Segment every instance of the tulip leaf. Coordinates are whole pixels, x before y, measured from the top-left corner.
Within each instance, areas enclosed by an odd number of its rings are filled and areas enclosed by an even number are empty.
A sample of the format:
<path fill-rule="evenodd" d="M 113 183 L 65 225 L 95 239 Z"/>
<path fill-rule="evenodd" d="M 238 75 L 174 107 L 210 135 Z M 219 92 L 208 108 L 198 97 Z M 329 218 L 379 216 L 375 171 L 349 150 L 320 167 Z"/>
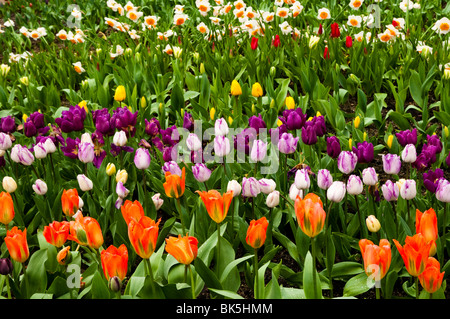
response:
<path fill-rule="evenodd" d="M 45 291 L 47 287 L 47 276 L 45 268 L 45 264 L 48 258 L 47 253 L 47 249 L 40 249 L 32 254 L 29 260 L 26 272 L 27 279 L 22 282 L 22 290 L 26 285 L 26 295 L 29 296 L 39 292 Z"/>
<path fill-rule="evenodd" d="M 219 290 L 223 289 L 221 284 L 215 273 L 210 269 L 206 266 L 202 259 L 197 257 L 194 261 L 195 268 L 197 272 L 205 283 L 206 285 L 209 289 L 214 288 Z"/>
<path fill-rule="evenodd" d="M 373 285 L 372 281 L 368 277 L 365 272 L 363 272 L 353 277 L 346 282 L 344 289 L 343 296 L 345 297 L 352 296 L 356 296 L 366 292 L 373 287 Z"/>
<path fill-rule="evenodd" d="M 308 252 L 305 259 L 305 265 L 303 273 L 303 288 L 307 299 L 322 299 L 321 281 L 317 271 L 314 267 L 313 262 L 313 258 L 310 252 Z"/>
<path fill-rule="evenodd" d="M 209 288 L 209 290 L 215 293 L 223 296 L 229 299 L 244 299 L 243 297 L 238 294 L 231 291 L 224 290 L 220 289 Z"/>

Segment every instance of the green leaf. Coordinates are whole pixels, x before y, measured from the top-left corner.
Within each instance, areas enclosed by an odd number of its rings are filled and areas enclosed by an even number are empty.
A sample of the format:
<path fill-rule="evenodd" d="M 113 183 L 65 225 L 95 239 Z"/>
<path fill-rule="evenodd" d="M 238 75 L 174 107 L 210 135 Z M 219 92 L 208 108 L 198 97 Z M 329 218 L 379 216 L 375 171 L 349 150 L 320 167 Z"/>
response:
<path fill-rule="evenodd" d="M 305 295 L 307 299 L 322 299 L 321 281 L 316 269 L 314 267 L 313 262 L 313 258 L 310 252 L 308 252 L 305 259 L 305 266 L 303 274 L 303 287 Z"/>
<path fill-rule="evenodd" d="M 351 278 L 345 285 L 343 295 L 345 297 L 352 296 L 356 296 L 366 292 L 373 287 L 370 285 L 372 282 L 368 277 L 365 272 L 363 272 Z"/>
<path fill-rule="evenodd" d="M 209 290 L 215 293 L 223 296 L 229 299 L 244 299 L 243 297 L 238 294 L 231 291 L 223 290 L 219 289 L 209 288 Z"/>
<path fill-rule="evenodd" d="M 206 266 L 202 259 L 197 257 L 194 261 L 194 265 L 197 272 L 203 280 L 209 289 L 213 288 L 217 289 L 222 290 L 222 286 L 219 280 L 214 272 Z"/>
<path fill-rule="evenodd" d="M 27 267 L 26 274 L 27 279 L 21 283 L 27 286 L 27 296 L 31 296 L 35 293 L 40 293 L 46 290 L 47 286 L 47 277 L 45 267 L 45 263 L 47 259 L 47 249 L 42 249 L 33 253 L 31 256 Z"/>

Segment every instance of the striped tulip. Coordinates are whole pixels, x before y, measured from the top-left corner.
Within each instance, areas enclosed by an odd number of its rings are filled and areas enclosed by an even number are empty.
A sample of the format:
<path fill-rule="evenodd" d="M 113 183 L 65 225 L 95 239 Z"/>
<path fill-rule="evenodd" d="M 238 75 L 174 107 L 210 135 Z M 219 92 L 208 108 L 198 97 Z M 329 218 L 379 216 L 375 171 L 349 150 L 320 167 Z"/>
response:
<path fill-rule="evenodd" d="M 1 192 L 0 195 L 0 222 L 5 225 L 8 225 L 13 219 L 15 214 L 14 209 L 14 205 L 13 200 L 10 194 L 6 192 Z"/>
<path fill-rule="evenodd" d="M 10 230 L 8 230 L 6 236 L 4 240 L 8 250 L 11 258 L 17 262 L 22 263 L 26 261 L 30 255 L 27 241 L 26 228 L 22 231 L 15 226 Z"/>
<path fill-rule="evenodd" d="M 405 240 L 405 245 L 401 246 L 397 240 L 393 239 L 394 242 L 403 260 L 407 270 L 410 275 L 416 277 L 422 273 L 425 269 L 426 263 L 429 256 L 431 247 L 434 241 L 427 241 L 423 235 L 420 233 L 413 236 L 407 236 Z"/>
<path fill-rule="evenodd" d="M 171 198 L 175 198 L 177 199 L 181 197 L 184 193 L 185 189 L 185 169 L 183 166 L 181 177 L 168 171 L 165 174 L 165 183 L 163 184 L 165 191 L 166 195 Z"/>
<path fill-rule="evenodd" d="M 188 265 L 192 263 L 197 256 L 198 250 L 198 242 L 197 238 L 190 236 L 184 236 L 178 235 L 178 237 L 170 236 L 166 241 L 166 245 L 165 250 L 171 255 L 179 262 L 183 264 Z"/>
<path fill-rule="evenodd" d="M 326 217 L 326 214 L 323 208 L 323 204 L 319 196 L 313 193 L 309 193 L 302 199 L 298 196 L 295 201 L 294 207 L 298 223 L 304 233 L 311 238 L 313 238 L 319 234 L 323 229 Z"/>
<path fill-rule="evenodd" d="M 58 222 L 60 221 L 53 221 L 53 222 L 49 224 L 50 225 L 44 227 L 43 234 L 44 237 L 48 243 L 56 247 L 60 247 L 64 245 L 64 244 L 68 238 L 70 230 L 70 223 L 66 221 Z"/>
<path fill-rule="evenodd" d="M 200 196 L 203 202 L 210 217 L 218 224 L 222 222 L 225 218 L 233 198 L 233 191 L 228 191 L 222 195 L 216 190 L 210 190 L 208 191 L 196 191 Z"/>
<path fill-rule="evenodd" d="M 265 217 L 259 218 L 261 219 L 251 221 L 247 231 L 246 240 L 247 244 L 251 246 L 252 248 L 257 249 L 261 247 L 264 243 L 266 239 L 266 234 L 267 228 L 269 223 Z"/>
<path fill-rule="evenodd" d="M 101 251 L 101 260 L 102 266 L 106 279 L 108 280 L 113 277 L 117 276 L 121 281 L 126 277 L 128 266 L 128 251 L 126 246 L 123 244 L 117 248 L 111 244 L 107 249 Z"/>
<path fill-rule="evenodd" d="M 425 269 L 418 277 L 419 280 L 423 288 L 430 294 L 435 292 L 440 289 L 444 276 L 444 272 L 440 273 L 440 263 L 433 257 L 428 257 L 426 264 Z"/>
<path fill-rule="evenodd" d="M 156 222 L 147 216 L 142 216 L 139 220 L 131 219 L 128 225 L 128 236 L 131 243 L 136 252 L 141 258 L 146 259 L 150 258 L 154 251 L 156 247 L 157 238 L 159 233 L 159 225 L 160 221 Z"/>
<path fill-rule="evenodd" d="M 390 266 L 392 254 L 391 253 L 391 248 L 388 240 L 384 239 L 381 239 L 379 245 L 376 245 L 371 241 L 367 239 L 360 239 L 359 244 L 360 249 L 364 263 L 364 269 L 368 277 L 375 278 L 376 282 L 377 281 L 381 280 L 386 274 Z"/>

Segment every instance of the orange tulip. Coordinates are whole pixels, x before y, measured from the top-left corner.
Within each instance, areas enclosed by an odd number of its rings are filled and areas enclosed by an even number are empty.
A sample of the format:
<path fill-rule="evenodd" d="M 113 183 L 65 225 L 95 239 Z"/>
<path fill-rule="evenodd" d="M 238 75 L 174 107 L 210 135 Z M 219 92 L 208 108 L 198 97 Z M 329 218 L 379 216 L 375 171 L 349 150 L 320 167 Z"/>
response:
<path fill-rule="evenodd" d="M 444 272 L 440 273 L 440 263 L 436 259 L 432 257 L 428 257 L 427 263 L 426 264 L 425 269 L 418 277 L 421 284 L 424 289 L 429 293 L 433 293 L 440 289 L 443 280 Z"/>
<path fill-rule="evenodd" d="M 147 216 L 142 216 L 139 220 L 131 219 L 128 225 L 128 233 L 129 239 L 132 245 L 136 252 L 141 258 L 146 259 L 150 258 L 156 248 L 156 244 L 159 231 L 159 226 L 160 220 L 156 222 Z"/>
<path fill-rule="evenodd" d="M 80 211 L 74 215 L 75 221 L 70 221 L 70 231 L 68 239 L 74 241 L 83 246 L 87 245 L 93 249 L 97 249 L 102 246 L 104 241 L 101 229 L 99 224 L 97 220 L 93 218 L 88 216 L 84 217 Z"/>
<path fill-rule="evenodd" d="M 27 240 L 26 231 L 26 227 L 23 231 L 19 230 L 17 226 L 14 226 L 11 230 L 7 230 L 7 234 L 4 240 L 8 250 L 11 258 L 16 261 L 20 263 L 24 262 L 28 259 L 29 255 L 29 250 Z"/>
<path fill-rule="evenodd" d="M 140 218 L 144 216 L 144 210 L 140 202 L 136 200 L 133 202 L 129 200 L 126 200 L 124 204 L 121 207 L 121 211 L 127 225 L 128 225 L 130 221 L 132 218 L 139 222 Z"/>
<path fill-rule="evenodd" d="M 5 225 L 8 225 L 13 219 L 15 214 L 13 200 L 10 194 L 6 192 L 1 192 L 0 195 L 0 222 Z"/>
<path fill-rule="evenodd" d="M 407 236 L 405 240 L 405 245 L 402 247 L 398 241 L 394 239 L 393 240 L 405 264 L 406 268 L 410 275 L 416 277 L 424 271 L 427 260 L 429 256 L 430 251 L 433 241 L 427 241 L 423 235 L 420 233 L 413 236 Z"/>
<path fill-rule="evenodd" d="M 179 262 L 183 264 L 187 265 L 191 264 L 193 260 L 197 257 L 198 249 L 198 239 L 192 236 L 187 236 L 183 237 L 179 234 L 178 237 L 171 237 L 166 240 L 166 245 L 165 250 L 171 255 Z"/>
<path fill-rule="evenodd" d="M 184 194 L 185 188 L 185 169 L 183 166 L 182 170 L 182 174 L 180 178 L 180 176 L 176 174 L 172 174 L 171 172 L 166 172 L 165 175 L 166 182 L 163 185 L 165 192 L 168 197 L 175 198 L 179 198 Z"/>
<path fill-rule="evenodd" d="M 438 237 L 437 216 L 433 208 L 431 208 L 423 213 L 420 210 L 416 209 L 416 233 L 420 233 L 424 236 L 427 241 L 433 241 L 430 251 L 430 256 L 435 255 L 436 251 L 436 245 L 435 241 L 436 241 Z"/>
<path fill-rule="evenodd" d="M 266 233 L 269 223 L 265 217 L 259 218 L 261 219 L 251 221 L 247 231 L 246 241 L 248 245 L 249 245 L 255 249 L 260 248 L 264 243 L 266 239 Z"/>
<path fill-rule="evenodd" d="M 308 193 L 303 200 L 298 195 L 294 204 L 295 212 L 297 219 L 299 225 L 304 233 L 311 238 L 313 238 L 319 234 L 323 229 L 326 217 L 326 214 L 323 208 L 323 204 L 319 196 L 313 193 Z"/>
<path fill-rule="evenodd" d="M 66 241 L 68 238 L 70 230 L 70 223 L 66 221 L 61 222 L 55 221 L 50 224 L 49 225 L 44 227 L 44 229 L 43 234 L 48 243 L 49 243 L 57 247 L 61 247 Z"/>
<path fill-rule="evenodd" d="M 196 191 L 200 196 L 206 208 L 209 215 L 215 222 L 219 224 L 224 220 L 226 216 L 232 200 L 233 198 L 233 191 L 229 191 L 222 195 L 216 190 L 209 190 L 208 192 L 204 191 L 200 192 L 201 191 Z"/>
<path fill-rule="evenodd" d="M 60 265 L 66 265 L 66 263 L 70 262 L 71 259 L 70 246 L 66 246 L 58 252 L 57 256 L 57 260 Z"/>
<path fill-rule="evenodd" d="M 78 211 L 79 207 L 79 198 L 78 194 L 77 189 L 73 188 L 75 189 L 63 190 L 63 193 L 61 197 L 62 208 L 63 212 L 67 217 L 71 217 Z"/>
<path fill-rule="evenodd" d="M 364 268 L 367 275 L 369 277 L 375 278 L 376 282 L 377 281 L 381 280 L 386 274 L 390 266 L 392 254 L 391 253 L 391 249 L 389 241 L 385 239 L 381 239 L 379 245 L 376 245 L 371 241 L 367 239 L 362 239 L 359 241 L 359 245 L 364 262 Z"/>
<path fill-rule="evenodd" d="M 126 246 L 123 244 L 117 248 L 112 245 L 106 249 L 101 251 L 101 261 L 105 276 L 108 281 L 111 277 L 117 276 L 121 281 L 125 278 L 128 268 L 128 252 Z"/>

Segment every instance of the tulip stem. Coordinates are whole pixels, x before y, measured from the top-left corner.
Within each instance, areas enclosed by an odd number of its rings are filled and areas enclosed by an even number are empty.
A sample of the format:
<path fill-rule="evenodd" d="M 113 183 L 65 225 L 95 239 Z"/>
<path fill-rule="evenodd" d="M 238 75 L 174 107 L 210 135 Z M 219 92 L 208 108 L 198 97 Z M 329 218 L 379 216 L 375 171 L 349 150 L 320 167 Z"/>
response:
<path fill-rule="evenodd" d="M 418 276 L 415 277 L 416 295 L 416 299 L 419 299 L 419 283 Z"/>
<path fill-rule="evenodd" d="M 220 231 L 220 225 L 221 224 L 217 223 L 217 231 L 218 235 L 217 236 L 218 240 L 217 247 L 217 257 L 216 261 L 217 265 L 216 269 L 218 274 L 220 274 L 219 266 L 220 264 L 220 244 L 221 240 Z"/>
<path fill-rule="evenodd" d="M 254 299 L 260 299 L 258 285 L 258 256 L 257 249 L 254 249 L 254 279 Z"/>
<path fill-rule="evenodd" d="M 358 195 L 355 195 L 355 201 L 358 213 L 359 214 L 360 226 L 361 237 L 363 238 L 367 238 L 368 236 L 366 227 L 364 227 L 364 220 L 363 211 L 360 210 L 359 205 L 358 199 Z"/>
<path fill-rule="evenodd" d="M 294 205 L 282 194 L 280 192 L 280 195 L 291 207 L 295 209 Z"/>
<path fill-rule="evenodd" d="M 179 215 L 182 227 L 183 237 L 186 233 L 186 229 L 184 223 L 182 214 L 182 210 L 181 203 L 179 198 L 176 199 L 177 203 L 177 207 L 179 211 Z"/>
<path fill-rule="evenodd" d="M 311 240 L 311 251 L 313 263 L 313 287 L 314 295 L 317 290 L 316 271 L 316 250 L 315 237 L 312 237 Z"/>
<path fill-rule="evenodd" d="M 376 298 L 377 300 L 380 299 L 380 288 L 378 287 L 375 288 L 376 294 Z"/>
<path fill-rule="evenodd" d="M 195 287 L 194 280 L 193 272 L 191 268 L 191 267 L 190 263 L 188 266 L 190 274 L 191 284 L 192 295 L 192 299 L 196 299 Z"/>

